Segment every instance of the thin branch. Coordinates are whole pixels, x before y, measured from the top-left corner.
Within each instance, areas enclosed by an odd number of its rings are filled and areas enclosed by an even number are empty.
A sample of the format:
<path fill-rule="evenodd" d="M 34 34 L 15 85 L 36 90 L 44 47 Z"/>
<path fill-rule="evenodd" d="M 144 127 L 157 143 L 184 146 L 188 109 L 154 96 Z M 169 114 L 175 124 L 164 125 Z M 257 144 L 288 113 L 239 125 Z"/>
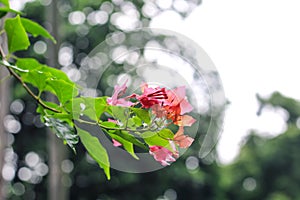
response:
<path fill-rule="evenodd" d="M 78 122 L 90 125 L 97 125 L 102 128 L 109 130 L 114 130 L 127 131 L 136 133 L 138 132 L 155 131 L 157 130 L 154 130 L 149 127 L 150 128 L 138 129 L 131 129 L 127 127 L 121 128 L 123 127 L 109 127 L 102 124 L 101 123 L 101 122 L 88 121 L 81 119 L 77 119 Z"/>
<path fill-rule="evenodd" d="M 51 107 L 50 107 L 43 102 L 38 96 L 36 96 L 28 86 L 22 79 L 10 66 L 6 65 L 4 64 L 6 63 L 1 62 L 1 64 L 5 66 L 7 68 L 11 75 L 15 77 L 22 85 L 28 93 L 31 96 L 36 100 L 38 104 L 39 104 L 44 108 L 52 111 L 56 113 L 61 113 L 61 111 L 55 109 Z M 3 59 L 4 58 L 6 57 L 6 56 L 0 44 L 0 53 Z"/>

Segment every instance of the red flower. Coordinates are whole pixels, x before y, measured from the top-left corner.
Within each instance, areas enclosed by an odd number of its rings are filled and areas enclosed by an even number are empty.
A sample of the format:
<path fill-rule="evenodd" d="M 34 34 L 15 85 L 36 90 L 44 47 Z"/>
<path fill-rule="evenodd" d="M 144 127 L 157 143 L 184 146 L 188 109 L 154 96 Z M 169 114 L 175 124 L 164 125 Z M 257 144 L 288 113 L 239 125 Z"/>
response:
<path fill-rule="evenodd" d="M 159 104 L 164 101 L 164 100 L 168 98 L 166 93 L 165 88 L 155 87 L 157 88 L 149 88 L 147 84 L 143 84 L 141 88 L 143 93 L 142 95 L 136 97 L 142 105 L 143 108 L 149 108 L 156 104 Z"/>
<path fill-rule="evenodd" d="M 182 115 L 193 110 L 193 108 L 190 104 L 186 99 L 186 97 L 185 86 L 180 86 L 182 87 L 178 87 L 172 90 L 168 90 L 167 93 L 168 98 L 164 103 L 164 104 L 169 106 L 172 108 L 176 107 L 176 109 L 179 109 L 180 107 L 180 114 Z"/>
<path fill-rule="evenodd" d="M 171 119 L 174 123 L 175 124 L 179 126 L 191 126 L 196 120 L 190 116 L 186 115 L 182 115 L 184 114 L 191 111 L 193 108 L 190 104 L 186 99 L 186 97 L 185 86 L 181 86 L 176 88 L 172 90 L 167 90 L 168 99 L 163 103 L 167 104 L 164 107 L 166 111 L 167 115 L 167 119 Z"/>

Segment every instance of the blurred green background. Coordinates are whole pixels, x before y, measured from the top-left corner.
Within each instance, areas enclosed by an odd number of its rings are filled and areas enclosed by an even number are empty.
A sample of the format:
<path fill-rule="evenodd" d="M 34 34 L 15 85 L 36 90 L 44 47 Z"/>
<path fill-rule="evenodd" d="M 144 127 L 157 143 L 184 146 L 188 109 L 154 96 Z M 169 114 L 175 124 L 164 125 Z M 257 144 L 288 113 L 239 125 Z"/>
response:
<path fill-rule="evenodd" d="M 11 109 L 4 121 L 6 138 L 0 138 L 6 141 L 6 146 L 3 150 L 3 162 L 1 189 L 4 199 L 16 200 L 21 199 L 40 199 L 59 200 L 70 199 L 74 200 L 113 199 L 137 200 L 144 199 L 163 199 L 167 200 L 198 199 L 212 200 L 251 199 L 281 200 L 300 199 L 300 193 L 298 189 L 300 185 L 300 159 L 298 155 L 300 140 L 299 127 L 300 103 L 279 93 L 274 93 L 269 99 L 256 96 L 261 106 L 258 114 L 264 111 L 265 106 L 284 109 L 289 116 L 286 122 L 287 128 L 285 132 L 274 138 L 263 137 L 254 131 L 250 131 L 236 160 L 227 166 L 219 163 L 217 151 L 213 150 L 206 158 L 200 159 L 199 154 L 200 144 L 196 141 L 179 160 L 170 166 L 158 171 L 141 174 L 126 173 L 112 170 L 112 178 L 108 182 L 99 167 L 85 152 L 82 146 L 77 145 L 77 156 L 65 146 L 51 137 L 35 112 L 36 105 L 19 84 L 12 82 L 11 87 L 11 103 L 7 106 Z M 131 1 L 119 0 L 108 1 L 86 0 L 38 0 L 26 4 L 23 10 L 27 17 L 40 23 L 56 36 L 58 44 L 54 46 L 41 38 L 31 38 L 34 45 L 29 51 L 19 53 L 18 56 L 38 58 L 41 62 L 48 63 L 65 71 L 74 81 L 78 81 L 78 70 L 86 61 L 87 54 L 98 44 L 114 34 L 124 33 L 139 28 L 148 26 L 152 18 L 164 10 L 163 6 L 158 6 L 155 1 L 135 0 Z M 95 92 L 99 95 L 110 95 L 113 89 L 114 77 L 135 64 L 134 57 L 122 63 L 114 63 L 101 82 L 97 91 L 85 91 Z M 169 7 L 185 17 L 197 6 L 201 6 L 201 0 L 187 0 L 186 9 L 176 6 Z M 201 117 L 198 135 L 204 134 L 211 121 L 208 114 Z M 110 41 L 111 49 L 125 44 L 130 46 L 129 41 L 120 41 Z M 145 38 L 135 42 L 145 43 Z M 57 63 L 51 59 L 56 57 Z M 91 75 L 94 71 L 87 71 Z M 157 38 L 158 43 L 162 38 Z"/>

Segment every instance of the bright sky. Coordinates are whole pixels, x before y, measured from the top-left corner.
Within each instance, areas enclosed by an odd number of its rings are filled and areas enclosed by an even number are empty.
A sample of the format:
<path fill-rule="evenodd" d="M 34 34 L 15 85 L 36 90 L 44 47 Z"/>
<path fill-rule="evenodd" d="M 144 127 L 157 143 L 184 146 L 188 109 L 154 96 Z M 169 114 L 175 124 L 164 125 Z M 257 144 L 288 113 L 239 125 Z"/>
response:
<path fill-rule="evenodd" d="M 300 83 L 299 73 L 300 59 L 300 1 L 298 0 L 218 0 L 203 0 L 202 5 L 195 9 L 189 17 L 183 21 L 177 14 L 172 12 L 164 13 L 152 22 L 152 27 L 169 29 L 180 32 L 189 37 L 199 44 L 208 54 L 215 64 L 220 74 L 223 84 L 226 96 L 231 102 L 231 104 L 226 113 L 224 128 L 221 139 L 218 145 L 219 154 L 223 163 L 228 163 L 233 160 L 237 154 L 243 139 L 247 134 L 249 129 L 255 129 L 264 132 L 268 135 L 275 135 L 281 132 L 285 129 L 284 124 L 285 112 L 266 111 L 259 117 L 255 116 L 258 108 L 255 94 L 258 93 L 264 96 L 271 94 L 274 91 L 279 91 L 286 95 L 295 98 L 300 99 L 300 93 L 298 87 Z"/>

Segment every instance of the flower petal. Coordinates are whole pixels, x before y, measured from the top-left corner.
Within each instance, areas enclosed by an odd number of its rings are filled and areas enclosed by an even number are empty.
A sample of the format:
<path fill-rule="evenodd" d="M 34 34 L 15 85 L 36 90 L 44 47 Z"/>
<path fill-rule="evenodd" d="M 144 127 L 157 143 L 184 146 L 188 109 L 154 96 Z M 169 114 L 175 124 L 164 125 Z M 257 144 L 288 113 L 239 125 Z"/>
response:
<path fill-rule="evenodd" d="M 169 150 L 161 146 L 150 146 L 150 150 L 149 153 L 153 156 L 156 161 L 160 162 L 162 166 L 170 165 L 170 162 L 173 162 L 177 160 L 174 157 L 174 153 Z"/>
<path fill-rule="evenodd" d="M 193 110 L 193 108 L 189 102 L 185 99 L 183 99 L 180 103 L 181 114 L 180 112 L 181 116 L 182 115 L 189 112 Z"/>
<path fill-rule="evenodd" d="M 183 148 L 187 148 L 193 143 L 194 139 L 186 135 L 184 135 L 184 129 L 182 125 L 178 130 L 176 134 L 175 134 L 173 139 L 176 144 L 180 147 Z"/>
<path fill-rule="evenodd" d="M 172 90 L 168 90 L 167 93 L 168 97 L 167 101 L 169 105 L 176 105 L 180 103 L 185 97 L 186 93 L 185 90 L 185 86 L 182 86 L 178 87 Z"/>
<path fill-rule="evenodd" d="M 124 99 L 119 99 L 119 97 L 125 94 L 127 87 L 126 85 L 127 81 L 128 80 L 126 80 L 123 85 L 119 86 L 121 85 L 115 85 L 114 90 L 112 97 L 107 98 L 107 102 L 110 106 L 111 105 L 128 106 L 129 102 Z"/>
<path fill-rule="evenodd" d="M 156 104 L 151 107 L 152 111 L 152 113 L 156 115 L 156 117 L 161 118 L 166 117 L 167 114 L 165 109 L 161 106 L 158 104 Z"/>
<path fill-rule="evenodd" d="M 130 101 L 125 100 L 125 98 L 122 98 L 117 100 L 115 105 L 125 107 L 129 107 L 133 105 L 134 105 L 134 103 Z"/>
<path fill-rule="evenodd" d="M 180 116 L 176 119 L 178 120 L 173 123 L 179 126 L 191 126 L 196 120 L 192 117 L 188 115 L 182 115 L 184 116 Z"/>
<path fill-rule="evenodd" d="M 183 135 L 174 139 L 175 143 L 178 144 L 179 147 L 182 148 L 188 148 L 193 143 L 194 139 L 186 135 Z"/>
<path fill-rule="evenodd" d="M 114 139 L 112 139 L 113 143 L 114 146 L 117 147 L 122 146 L 122 144 L 116 140 Z"/>

